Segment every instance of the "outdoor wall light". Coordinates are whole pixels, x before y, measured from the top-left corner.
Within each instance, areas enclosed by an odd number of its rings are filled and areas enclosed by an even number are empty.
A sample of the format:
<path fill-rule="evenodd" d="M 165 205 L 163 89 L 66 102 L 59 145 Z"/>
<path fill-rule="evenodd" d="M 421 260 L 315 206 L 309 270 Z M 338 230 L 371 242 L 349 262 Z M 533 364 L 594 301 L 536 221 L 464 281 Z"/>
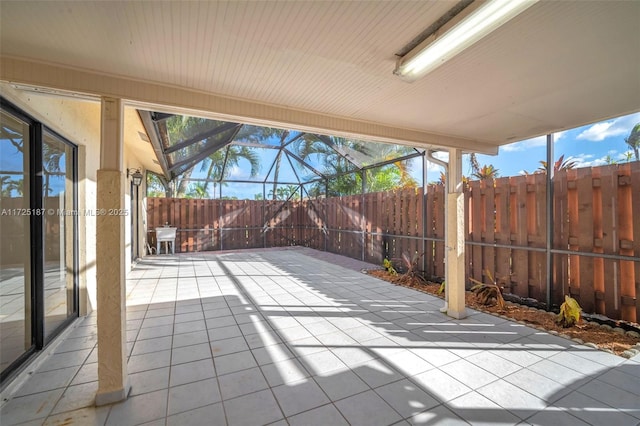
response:
<path fill-rule="evenodd" d="M 539 1 L 537 0 L 494 0 L 480 1 L 476 0 L 397 61 L 394 73 L 408 81 L 413 81 L 429 73 L 507 22 Z"/>
<path fill-rule="evenodd" d="M 131 177 L 132 181 L 135 186 L 139 186 L 142 182 L 143 176 L 139 169 L 127 169 L 127 178 Z"/>

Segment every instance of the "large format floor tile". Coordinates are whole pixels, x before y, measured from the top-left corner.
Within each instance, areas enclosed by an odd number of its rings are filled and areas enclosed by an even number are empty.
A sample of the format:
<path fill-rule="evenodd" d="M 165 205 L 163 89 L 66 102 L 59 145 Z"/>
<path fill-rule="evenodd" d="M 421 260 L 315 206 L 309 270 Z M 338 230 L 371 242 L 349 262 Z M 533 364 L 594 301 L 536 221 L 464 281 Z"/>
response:
<path fill-rule="evenodd" d="M 640 421 L 640 360 L 627 360 L 494 316 L 469 310 L 467 319 L 454 320 L 439 312 L 443 301 L 421 292 L 395 286 L 362 273 L 360 269 L 375 267 L 359 261 L 309 249 L 293 248 L 153 256 L 140 261 L 127 278 L 127 350 L 129 379 L 133 389 L 127 401 L 96 409 L 93 402 L 98 386 L 96 313 L 79 320 L 21 386 L 3 396 L 0 418 L 2 426 L 57 424 L 106 425 L 222 425 L 305 425 L 309 426 L 442 424 L 505 425 L 516 424 L 549 425 L 638 425 Z"/>

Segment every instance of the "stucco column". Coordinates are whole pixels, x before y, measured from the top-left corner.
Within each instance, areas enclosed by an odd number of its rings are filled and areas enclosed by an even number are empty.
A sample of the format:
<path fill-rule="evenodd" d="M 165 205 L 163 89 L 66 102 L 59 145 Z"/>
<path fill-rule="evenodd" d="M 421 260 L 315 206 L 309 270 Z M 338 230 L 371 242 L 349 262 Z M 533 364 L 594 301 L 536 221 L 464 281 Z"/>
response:
<path fill-rule="evenodd" d="M 127 399 L 130 389 L 127 374 L 126 341 L 125 268 L 125 216 L 116 213 L 124 209 L 125 184 L 126 178 L 123 172 L 123 105 L 121 99 L 103 98 L 101 104 L 101 167 L 97 174 L 97 222 L 96 249 L 98 357 L 98 391 L 96 395 L 96 405 L 103 405 Z"/>
<path fill-rule="evenodd" d="M 446 256 L 446 266 L 445 275 L 447 299 L 446 314 L 458 320 L 467 316 L 465 305 L 465 268 L 464 205 L 464 197 L 462 189 L 462 151 L 458 149 L 449 149 L 449 172 L 447 178 L 446 219 L 445 230 Z"/>

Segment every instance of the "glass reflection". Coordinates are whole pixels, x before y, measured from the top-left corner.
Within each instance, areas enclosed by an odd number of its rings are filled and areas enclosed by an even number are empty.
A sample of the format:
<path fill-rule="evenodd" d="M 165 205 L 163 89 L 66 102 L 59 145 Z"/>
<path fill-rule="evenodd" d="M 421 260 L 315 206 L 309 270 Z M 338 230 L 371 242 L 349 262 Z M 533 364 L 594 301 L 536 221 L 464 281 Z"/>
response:
<path fill-rule="evenodd" d="M 75 312 L 74 293 L 73 252 L 73 224 L 74 216 L 73 179 L 73 155 L 71 147 L 49 133 L 44 133 L 42 150 L 43 166 L 43 207 L 47 213 L 43 216 L 44 246 L 44 288 L 45 338 L 49 336 L 71 315 Z"/>
<path fill-rule="evenodd" d="M 2 237 L 0 241 L 0 372 L 4 370 L 32 346 L 31 320 L 32 305 L 31 307 L 30 230 L 29 201 L 29 125 L 5 112 L 0 112 L 0 233 Z"/>

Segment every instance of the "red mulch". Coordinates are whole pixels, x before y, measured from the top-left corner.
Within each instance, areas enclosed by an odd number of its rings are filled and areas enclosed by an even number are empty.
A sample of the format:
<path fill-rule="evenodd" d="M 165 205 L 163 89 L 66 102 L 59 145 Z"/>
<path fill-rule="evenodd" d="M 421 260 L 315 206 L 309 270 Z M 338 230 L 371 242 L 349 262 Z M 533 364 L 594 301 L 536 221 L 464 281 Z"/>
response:
<path fill-rule="evenodd" d="M 556 314 L 538 310 L 525 306 L 508 302 L 504 310 L 500 310 L 495 304 L 489 305 L 481 305 L 472 292 L 466 292 L 466 305 L 473 309 L 500 314 L 517 321 L 522 321 L 534 327 L 541 327 L 548 331 L 554 331 L 572 338 L 577 338 L 587 343 L 593 343 L 602 349 L 609 350 L 618 355 L 639 343 L 640 339 L 624 334 L 617 333 L 612 330 L 604 328 L 595 323 L 583 321 L 572 327 L 564 328 L 555 322 Z M 400 274 L 393 276 L 385 270 L 370 270 L 366 273 L 394 284 L 417 289 L 439 297 L 443 296 L 437 293 L 441 284 L 431 283 L 424 284 L 417 280 Z"/>

